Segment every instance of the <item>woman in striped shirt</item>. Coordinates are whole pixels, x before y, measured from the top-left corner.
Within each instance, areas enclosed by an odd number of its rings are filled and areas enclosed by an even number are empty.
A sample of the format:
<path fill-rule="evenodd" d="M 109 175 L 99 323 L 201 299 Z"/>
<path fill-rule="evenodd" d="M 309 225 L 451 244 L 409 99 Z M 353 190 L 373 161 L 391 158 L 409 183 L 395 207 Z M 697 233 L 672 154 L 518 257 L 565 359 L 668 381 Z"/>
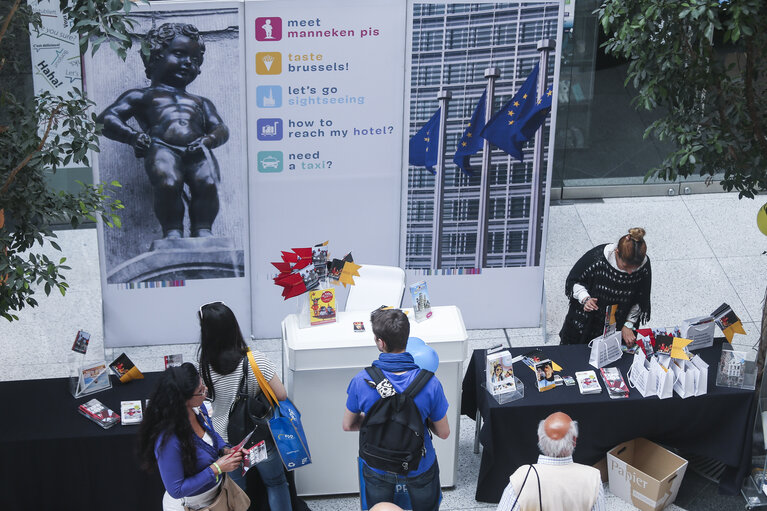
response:
<path fill-rule="evenodd" d="M 231 309 L 222 302 L 211 302 L 200 307 L 199 312 L 201 331 L 201 342 L 199 350 L 199 362 L 202 379 L 207 387 L 212 404 L 212 420 L 215 430 L 229 443 L 227 432 L 229 411 L 236 395 L 243 372 L 243 360 L 247 371 L 249 393 L 254 396 L 261 392 L 259 385 L 247 360 L 248 349 L 235 316 Z M 258 463 L 256 467 L 266 487 L 269 504 L 272 511 L 292 511 L 289 489 L 281 459 L 272 439 L 268 437 L 266 441 L 267 459 Z M 254 359 L 279 401 L 287 398 L 286 390 L 276 373 L 276 366 L 261 352 L 253 350 Z M 234 481 L 244 489 L 245 482 L 239 469 L 231 474 Z"/>

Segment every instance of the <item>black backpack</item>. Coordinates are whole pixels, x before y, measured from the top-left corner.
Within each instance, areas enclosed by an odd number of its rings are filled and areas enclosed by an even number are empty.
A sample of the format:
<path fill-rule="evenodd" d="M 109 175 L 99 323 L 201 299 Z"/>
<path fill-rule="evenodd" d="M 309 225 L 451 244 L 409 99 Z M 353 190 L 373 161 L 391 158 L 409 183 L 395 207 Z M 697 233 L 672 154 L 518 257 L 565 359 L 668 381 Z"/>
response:
<path fill-rule="evenodd" d="M 381 397 L 366 413 L 360 428 L 359 439 L 359 455 L 370 467 L 402 475 L 417 469 L 422 458 L 426 452 L 424 444 L 424 423 L 414 399 L 434 374 L 430 371 L 422 370 L 402 393 L 397 393 L 393 386 L 378 367 L 367 367 L 366 371 L 373 381 L 368 383 L 375 388 Z"/>

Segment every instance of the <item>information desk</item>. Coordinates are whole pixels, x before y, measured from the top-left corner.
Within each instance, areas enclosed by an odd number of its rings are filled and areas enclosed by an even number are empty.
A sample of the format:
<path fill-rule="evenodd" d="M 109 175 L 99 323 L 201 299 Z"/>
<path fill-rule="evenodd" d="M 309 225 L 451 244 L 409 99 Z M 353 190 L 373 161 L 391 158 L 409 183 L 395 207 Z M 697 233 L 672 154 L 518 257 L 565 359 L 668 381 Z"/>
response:
<path fill-rule="evenodd" d="M 68 380 L 63 378 L 0 383 L 0 392 L 3 396 L 3 412 L 0 424 L 0 477 L 4 509 L 39 511 L 44 510 L 160 510 L 164 489 L 158 473 L 148 474 L 140 469 L 136 454 L 137 426 L 116 425 L 106 431 L 80 414 L 77 406 L 95 397 L 119 414 L 121 400 L 147 399 L 155 385 L 160 373 L 147 373 L 145 379 L 122 384 L 112 377 L 113 388 L 75 400 L 69 391 Z"/>
<path fill-rule="evenodd" d="M 521 465 L 535 462 L 539 453 L 537 446 L 537 423 L 555 411 L 565 412 L 579 422 L 579 436 L 574 456 L 576 462 L 592 465 L 603 458 L 608 450 L 621 442 L 639 437 L 720 461 L 729 467 L 720 485 L 720 491 L 733 494 L 739 490 L 744 476 L 749 467 L 754 413 L 754 391 L 719 387 L 715 386 L 716 368 L 720 355 L 722 339 L 716 339 L 713 347 L 696 351 L 709 365 L 708 394 L 682 400 L 675 392 L 672 398 L 661 400 L 656 397 L 642 398 L 637 390 L 631 389 L 629 399 L 609 399 L 600 375 L 601 394 L 581 396 L 577 386 L 561 386 L 539 393 L 535 386 L 534 372 L 521 361 L 514 364 L 515 375 L 524 382 L 525 398 L 501 405 L 479 385 L 485 382 L 485 350 L 475 350 L 463 382 L 462 413 L 474 418 L 478 409 L 484 422 L 479 437 L 483 447 L 475 499 L 485 502 L 498 502 L 512 472 Z M 539 346 L 544 355 L 562 366 L 564 375 L 573 375 L 577 371 L 593 369 L 588 363 L 590 349 L 583 345 L 571 346 Z M 619 367 L 625 379 L 633 357 L 625 354 L 614 366 Z M 533 349 L 529 347 L 510 350 L 514 357 Z"/>
<path fill-rule="evenodd" d="M 374 343 L 369 311 L 340 312 L 335 323 L 302 328 L 296 315 L 287 315 L 282 324 L 284 381 L 290 398 L 300 410 L 312 457 L 312 464 L 294 471 L 299 495 L 316 495 L 354 493 L 359 491 L 357 462 L 358 450 L 358 433 L 344 432 L 342 428 L 348 385 L 355 374 L 378 358 L 379 352 Z M 459 308 L 454 306 L 434 307 L 432 317 L 417 324 L 410 309 L 411 336 L 421 338 L 438 353 L 440 363 L 436 375 L 442 383 L 449 405 L 448 413 L 451 435 L 447 440 L 434 439 L 440 470 L 440 479 L 443 486 L 455 485 L 460 411 L 460 384 L 467 352 L 467 335 Z M 364 322 L 364 332 L 355 332 L 353 322 Z"/>

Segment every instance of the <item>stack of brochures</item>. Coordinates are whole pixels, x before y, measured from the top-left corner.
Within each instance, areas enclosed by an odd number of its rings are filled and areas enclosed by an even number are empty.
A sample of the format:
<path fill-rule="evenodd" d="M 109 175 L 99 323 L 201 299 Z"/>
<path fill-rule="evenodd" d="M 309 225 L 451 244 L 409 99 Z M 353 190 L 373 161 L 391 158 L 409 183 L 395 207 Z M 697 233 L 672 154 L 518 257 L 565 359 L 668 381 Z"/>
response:
<path fill-rule="evenodd" d="M 580 371 L 575 373 L 575 377 L 581 394 L 593 394 L 600 393 L 602 389 L 597 379 L 596 373 L 592 370 L 587 370 L 585 371 Z"/>
<path fill-rule="evenodd" d="M 106 406 L 97 399 L 94 398 L 85 403 L 81 404 L 78 408 L 78 411 L 83 415 L 105 429 L 112 427 L 120 421 L 120 416 Z"/>
<path fill-rule="evenodd" d="M 600 370 L 606 388 L 611 399 L 629 398 L 629 389 L 624 380 L 620 371 L 617 367 L 602 367 Z"/>

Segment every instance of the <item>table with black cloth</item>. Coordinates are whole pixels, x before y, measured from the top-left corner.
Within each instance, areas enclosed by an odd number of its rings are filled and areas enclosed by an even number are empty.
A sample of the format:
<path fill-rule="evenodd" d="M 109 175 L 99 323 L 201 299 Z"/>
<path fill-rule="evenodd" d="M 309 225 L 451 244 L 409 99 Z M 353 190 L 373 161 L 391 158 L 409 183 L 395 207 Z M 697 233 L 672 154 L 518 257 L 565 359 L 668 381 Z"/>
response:
<path fill-rule="evenodd" d="M 484 422 L 478 435 L 483 448 L 475 498 L 484 502 L 498 502 L 514 470 L 522 465 L 536 462 L 539 452 L 537 446 L 537 429 L 539 421 L 556 411 L 565 412 L 579 423 L 579 435 L 574 455 L 574 462 L 592 465 L 604 457 L 607 452 L 619 443 L 640 437 L 690 453 L 715 459 L 726 465 L 719 488 L 721 493 L 736 494 L 749 468 L 755 408 L 754 391 L 719 387 L 715 385 L 716 367 L 720 358 L 722 339 L 716 339 L 712 347 L 695 351 L 709 366 L 707 395 L 682 399 L 675 393 L 672 398 L 642 397 L 636 389 L 631 389 L 629 399 L 610 399 L 604 389 L 604 382 L 599 378 L 603 391 L 599 394 L 581 395 L 577 386 L 561 386 L 539 393 L 535 384 L 535 373 L 521 361 L 514 364 L 515 375 L 526 385 L 524 398 L 501 405 L 484 389 L 485 375 L 485 350 L 475 350 L 463 381 L 461 413 L 474 419 L 478 409 Z M 594 368 L 588 364 L 590 349 L 584 345 L 539 346 L 544 355 L 564 367 L 561 374 L 574 376 L 575 372 Z M 611 366 L 619 367 L 628 384 L 627 373 L 634 355 L 625 355 Z M 513 357 L 533 350 L 533 347 L 510 349 Z"/>
<path fill-rule="evenodd" d="M 94 397 L 119 414 L 121 401 L 147 399 L 156 385 L 161 372 L 144 373 L 146 378 L 123 384 L 111 375 L 113 388 L 77 399 L 69 392 L 69 380 L 65 378 L 0 382 L 4 403 L 0 426 L 0 484 L 3 509 L 38 511 L 43 510 L 76 511 L 84 510 L 145 511 L 161 510 L 164 488 L 158 472 L 148 473 L 140 469 L 137 453 L 138 425 L 126 426 L 119 424 L 105 430 L 79 413 L 78 406 Z M 258 488 L 251 495 L 254 509 L 268 509 L 265 490 Z M 289 479 L 295 510 L 308 509 L 303 501 L 297 498 L 291 472 Z M 256 470 L 248 471 L 248 483 L 262 484 Z"/>

